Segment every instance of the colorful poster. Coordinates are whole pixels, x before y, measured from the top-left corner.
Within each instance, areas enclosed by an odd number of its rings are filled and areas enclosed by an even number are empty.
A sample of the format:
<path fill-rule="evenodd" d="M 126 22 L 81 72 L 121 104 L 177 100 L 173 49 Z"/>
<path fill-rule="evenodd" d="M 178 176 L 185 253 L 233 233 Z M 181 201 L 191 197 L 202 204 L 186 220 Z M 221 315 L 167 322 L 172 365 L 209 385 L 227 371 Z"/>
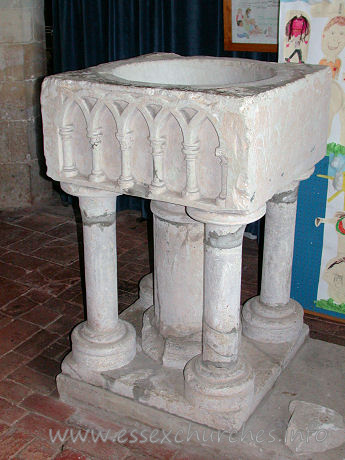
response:
<path fill-rule="evenodd" d="M 278 19 L 279 5 L 279 0 L 232 0 L 232 43 L 277 44 Z"/>
<path fill-rule="evenodd" d="M 332 73 L 332 82 L 328 138 L 326 157 L 317 167 L 313 177 L 305 184 L 301 183 L 296 230 L 296 238 L 292 285 L 292 296 L 302 304 L 305 309 L 335 317 L 345 319 L 345 92 L 345 0 L 301 0 L 297 1 L 281 0 L 280 9 L 279 50 L 279 62 L 286 62 L 318 64 L 329 66 Z"/>

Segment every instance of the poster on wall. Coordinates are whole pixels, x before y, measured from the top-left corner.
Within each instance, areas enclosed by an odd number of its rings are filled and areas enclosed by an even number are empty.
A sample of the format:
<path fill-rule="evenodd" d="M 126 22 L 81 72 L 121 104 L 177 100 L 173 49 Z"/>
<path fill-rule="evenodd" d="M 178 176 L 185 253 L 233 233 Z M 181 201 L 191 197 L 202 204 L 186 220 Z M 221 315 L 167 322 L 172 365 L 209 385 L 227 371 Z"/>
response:
<path fill-rule="evenodd" d="M 345 320 L 345 91 L 345 0 L 328 1 L 324 0 L 301 0 L 297 1 L 281 0 L 280 6 L 279 49 L 279 62 L 304 63 L 325 65 L 330 68 L 332 75 L 332 82 L 326 158 L 318 165 L 312 178 L 300 187 L 296 232 L 296 238 L 292 285 L 292 297 L 299 301 L 305 309 L 315 313 Z M 306 118 L 310 109 L 306 108 Z"/>
<path fill-rule="evenodd" d="M 223 0 L 224 20 L 224 49 L 229 50 L 250 51 L 277 52 L 278 34 L 279 0 Z"/>
<path fill-rule="evenodd" d="M 278 20 L 279 3 L 278 0 L 232 0 L 232 39 L 233 43 L 252 43 L 273 44 L 277 44 Z"/>

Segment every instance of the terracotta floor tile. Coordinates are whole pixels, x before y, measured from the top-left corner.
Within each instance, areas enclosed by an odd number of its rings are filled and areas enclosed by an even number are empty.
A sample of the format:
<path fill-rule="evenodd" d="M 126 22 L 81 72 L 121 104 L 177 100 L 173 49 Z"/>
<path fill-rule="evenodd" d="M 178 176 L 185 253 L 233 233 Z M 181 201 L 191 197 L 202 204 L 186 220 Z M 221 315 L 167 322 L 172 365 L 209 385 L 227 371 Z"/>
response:
<path fill-rule="evenodd" d="M 54 437 L 59 429 L 62 437 L 67 427 L 61 423 L 37 414 L 30 413 L 24 417 L 20 420 L 14 424 L 14 428 L 19 431 L 44 440 L 49 442 L 53 447 L 58 447 L 62 443 L 57 437 L 55 443 L 51 442 L 51 435 Z"/>
<path fill-rule="evenodd" d="M 21 354 L 27 357 L 31 357 L 32 358 L 36 356 L 41 353 L 44 348 L 48 346 L 52 343 L 56 341 L 59 337 L 58 335 L 53 333 L 46 330 L 39 330 L 38 332 L 15 349 L 16 352 Z M 0 343 L 0 350 L 1 348 L 1 341 Z M 28 324 L 32 323 L 25 323 Z"/>
<path fill-rule="evenodd" d="M 68 346 L 62 345 L 57 342 L 55 342 L 43 351 L 41 356 L 56 360 L 59 362 L 62 360 L 63 356 L 65 356 L 70 350 Z"/>
<path fill-rule="evenodd" d="M 42 305 L 39 305 L 29 310 L 30 311 L 21 316 L 21 319 L 38 325 L 44 327 L 56 320 L 60 315 L 60 314 Z"/>
<path fill-rule="evenodd" d="M 7 247 L 14 242 L 18 242 L 31 235 L 32 231 L 23 228 L 15 225 L 13 225 L 0 221 L 0 243 L 1 247 Z"/>
<path fill-rule="evenodd" d="M 0 210 L 0 220 L 5 222 L 12 223 L 22 218 L 27 215 L 32 213 L 32 209 L 33 208 L 30 207 L 26 208 L 16 208 Z"/>
<path fill-rule="evenodd" d="M 12 321 L 13 319 L 10 317 L 1 313 L 0 314 L 0 329 L 4 327 Z"/>
<path fill-rule="evenodd" d="M 109 429 L 112 434 L 116 434 L 124 428 L 124 425 L 107 419 L 104 417 L 100 417 L 90 411 L 83 409 L 77 409 L 73 415 L 67 421 L 69 425 L 80 428 L 84 430 L 90 429 L 91 430 L 95 430 L 95 432 L 107 432 Z"/>
<path fill-rule="evenodd" d="M 0 379 L 2 379 L 6 377 L 19 367 L 25 362 L 27 361 L 27 358 L 17 353 L 11 351 L 5 355 L 1 357 L 0 358 Z"/>
<path fill-rule="evenodd" d="M 20 405 L 27 410 L 38 413 L 49 418 L 62 422 L 64 422 L 75 413 L 76 409 L 56 399 L 52 398 L 48 396 L 43 396 L 39 394 L 32 394 L 25 399 Z"/>
<path fill-rule="evenodd" d="M 11 350 L 16 347 L 39 330 L 38 326 L 26 322 L 18 319 L 16 319 L 1 329 L 0 340 L 0 354 L 3 354 Z"/>
<path fill-rule="evenodd" d="M 46 234 L 42 234 L 37 232 L 31 232 L 26 238 L 20 241 L 17 241 L 10 245 L 8 249 L 14 250 L 20 252 L 24 254 L 32 254 L 36 250 L 42 247 L 46 244 L 55 240 L 54 238 Z M 40 257 L 39 252 L 36 256 Z"/>
<path fill-rule="evenodd" d="M 23 409 L 1 397 L 0 398 L 0 419 L 1 421 L 6 423 L 7 424 L 12 424 L 27 414 L 27 411 Z"/>
<path fill-rule="evenodd" d="M 62 299 L 60 296 L 64 296 L 62 292 L 59 297 L 51 297 L 42 305 L 45 307 L 57 313 L 61 314 L 65 314 L 72 318 L 83 312 L 84 308 L 80 305 L 76 305 L 75 303 L 71 303 Z M 74 294 L 75 296 L 75 291 Z"/>
<path fill-rule="evenodd" d="M 27 363 L 27 366 L 37 371 L 52 377 L 54 377 L 57 375 L 61 372 L 61 363 L 59 362 L 44 356 L 40 355 L 35 358 Z"/>
<path fill-rule="evenodd" d="M 30 297 L 26 294 L 23 295 L 10 302 L 3 307 L 1 309 L 2 312 L 12 317 L 17 317 L 29 311 L 34 308 L 37 304 L 36 302 L 32 301 Z"/>
<path fill-rule="evenodd" d="M 13 251 L 7 251 L 6 253 L 0 256 L 0 260 L 3 262 L 20 267 L 26 270 L 32 270 L 37 268 L 46 262 L 44 260 L 36 257 L 30 256 Z"/>
<path fill-rule="evenodd" d="M 66 315 L 62 315 L 61 317 L 47 327 L 47 331 L 49 331 L 53 333 L 58 334 L 62 336 L 68 333 L 78 324 L 78 320 L 77 320 Z"/>
<path fill-rule="evenodd" d="M 72 440 L 68 440 L 66 444 L 65 444 L 67 448 L 76 449 L 76 450 L 96 458 L 98 460 L 120 460 L 124 459 L 130 455 L 130 450 L 125 447 L 120 445 L 115 442 L 110 441 L 104 442 L 102 440 L 95 442 L 92 439 L 90 433 L 84 442 L 79 439 L 75 442 L 72 442 Z"/>
<path fill-rule="evenodd" d="M 37 304 L 43 303 L 49 299 L 51 298 L 51 294 L 49 292 L 43 291 L 39 288 L 31 288 L 26 294 L 27 297 L 31 300 Z"/>
<path fill-rule="evenodd" d="M 7 460 L 14 455 L 24 448 L 33 438 L 30 434 L 23 433 L 18 431 L 8 431 L 0 437 L 0 460 Z"/>
<path fill-rule="evenodd" d="M 8 401 L 12 401 L 16 403 L 19 403 L 31 393 L 31 390 L 26 387 L 6 378 L 5 380 L 0 381 L 0 395 Z"/>
<path fill-rule="evenodd" d="M 29 289 L 29 287 L 19 283 L 1 278 L 0 279 L 0 307 L 6 304 L 27 292 Z"/>
<path fill-rule="evenodd" d="M 78 248 L 77 244 L 68 242 L 64 240 L 58 239 L 49 242 L 43 246 L 33 252 L 32 254 L 40 257 L 46 260 L 63 265 L 67 265 L 73 262 L 78 259 L 79 255 Z"/>
<path fill-rule="evenodd" d="M 88 460 L 91 458 L 87 456 L 80 452 L 77 452 L 69 449 L 65 449 L 55 457 L 54 456 L 54 460 Z"/>
<path fill-rule="evenodd" d="M 7 279 L 14 280 L 14 281 L 20 278 L 26 274 L 26 270 L 20 267 L 6 263 L 0 261 L 0 276 Z"/>
<path fill-rule="evenodd" d="M 47 460 L 52 458 L 58 453 L 60 449 L 50 443 L 43 441 L 39 439 L 35 439 L 31 442 L 14 457 L 13 460 Z"/>
<path fill-rule="evenodd" d="M 59 294 L 58 297 L 64 300 L 74 303 L 83 303 L 83 301 L 81 301 L 80 297 L 82 297 L 82 289 L 80 283 L 78 283 L 74 285 L 69 287 Z"/>
<path fill-rule="evenodd" d="M 73 235 L 73 236 L 77 234 L 77 225 L 75 221 L 70 220 L 55 227 L 47 232 L 50 236 L 52 236 L 56 238 L 60 238 L 65 239 L 71 235 Z"/>
<path fill-rule="evenodd" d="M 47 232 L 57 226 L 65 222 L 66 222 L 67 218 L 62 216 L 49 214 L 33 213 L 32 215 L 26 216 L 21 219 L 16 221 L 16 224 L 28 229 L 40 232 Z"/>
<path fill-rule="evenodd" d="M 34 391 L 47 395 L 53 391 L 56 386 L 54 378 L 40 373 L 24 365 L 20 367 L 7 377 L 14 381 L 27 387 Z"/>

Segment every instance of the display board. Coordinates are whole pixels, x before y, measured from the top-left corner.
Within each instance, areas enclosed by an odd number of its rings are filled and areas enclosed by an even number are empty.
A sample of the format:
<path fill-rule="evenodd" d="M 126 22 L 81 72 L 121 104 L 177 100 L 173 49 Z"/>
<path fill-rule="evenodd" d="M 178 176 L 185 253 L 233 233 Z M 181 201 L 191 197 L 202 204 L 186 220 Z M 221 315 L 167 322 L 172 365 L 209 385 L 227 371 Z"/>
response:
<path fill-rule="evenodd" d="M 224 0 L 224 46 L 225 50 L 253 51 L 272 52 L 277 52 L 278 19 L 279 13 L 279 0 Z"/>
<path fill-rule="evenodd" d="M 307 311 L 345 321 L 345 96 L 344 92 L 345 86 L 345 0 L 325 1 L 281 0 L 280 6 L 279 33 L 279 62 L 286 62 L 328 65 L 332 73 L 332 84 L 326 158 L 317 165 L 315 173 L 309 180 L 301 184 L 299 197 L 292 285 L 292 297 L 301 303 Z M 306 118 L 310 108 L 306 107 Z"/>

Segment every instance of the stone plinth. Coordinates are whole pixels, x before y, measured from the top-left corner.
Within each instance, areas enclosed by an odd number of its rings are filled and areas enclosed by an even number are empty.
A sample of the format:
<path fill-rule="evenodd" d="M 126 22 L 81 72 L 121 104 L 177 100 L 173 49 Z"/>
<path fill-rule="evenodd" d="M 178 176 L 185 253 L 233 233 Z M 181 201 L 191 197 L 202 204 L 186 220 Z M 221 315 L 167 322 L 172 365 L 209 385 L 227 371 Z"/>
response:
<path fill-rule="evenodd" d="M 105 398 L 111 411 L 125 398 L 130 398 L 145 411 L 147 406 L 222 430 L 239 429 L 265 395 L 301 345 L 308 333 L 301 307 L 290 298 L 290 287 L 294 229 L 298 183 L 309 176 L 326 151 L 328 108 L 331 78 L 329 69 L 318 66 L 276 64 L 237 59 L 199 57 L 183 58 L 176 55 L 156 54 L 49 77 L 44 82 L 42 96 L 45 151 L 49 175 L 68 192 L 79 197 L 83 216 L 87 309 L 87 320 L 72 332 L 72 353 L 64 359 L 58 385 L 61 398 L 89 402 L 105 409 L 99 397 Z M 121 193 L 153 199 L 151 205 L 154 216 L 154 276 L 145 278 L 140 286 L 140 299 L 118 318 L 116 292 L 115 197 Z M 245 225 L 262 217 L 267 210 L 267 215 L 262 289 L 260 296 L 246 305 L 243 312 L 243 335 L 240 299 L 243 232 Z M 69 386 L 77 387 L 80 394 L 71 396 Z"/>

